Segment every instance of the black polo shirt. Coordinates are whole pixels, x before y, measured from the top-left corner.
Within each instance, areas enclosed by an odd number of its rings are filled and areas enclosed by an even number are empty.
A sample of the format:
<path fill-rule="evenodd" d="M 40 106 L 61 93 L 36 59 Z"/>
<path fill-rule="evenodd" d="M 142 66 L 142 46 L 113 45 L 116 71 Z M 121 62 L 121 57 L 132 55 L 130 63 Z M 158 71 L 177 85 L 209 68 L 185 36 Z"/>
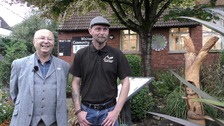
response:
<path fill-rule="evenodd" d="M 100 50 L 96 50 L 94 46 L 90 44 L 90 46 L 80 49 L 76 54 L 72 65 L 70 71 L 70 73 L 76 76 L 81 78 L 81 89 L 80 87 L 82 100 L 87 102 L 94 103 L 103 103 L 113 99 L 117 97 L 117 77 L 121 80 L 130 75 L 131 74 L 131 70 L 127 60 L 125 56 L 120 50 L 107 45 L 102 49 Z"/>

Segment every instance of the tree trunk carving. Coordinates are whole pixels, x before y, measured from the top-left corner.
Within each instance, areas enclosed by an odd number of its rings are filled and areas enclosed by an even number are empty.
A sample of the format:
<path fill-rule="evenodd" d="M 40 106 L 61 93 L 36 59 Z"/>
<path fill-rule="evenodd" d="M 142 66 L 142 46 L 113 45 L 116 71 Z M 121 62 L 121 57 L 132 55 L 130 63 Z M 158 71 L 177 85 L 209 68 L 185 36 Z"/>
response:
<path fill-rule="evenodd" d="M 218 40 L 218 37 L 213 37 L 206 42 L 206 43 L 201 49 L 198 54 L 199 55 L 196 55 L 195 48 L 192 41 L 190 37 L 188 36 L 189 37 L 184 37 L 184 42 L 187 52 L 184 54 L 185 58 L 185 79 L 189 82 L 195 86 L 200 89 L 199 74 L 201 64 L 208 54 L 209 50 L 213 47 Z M 187 116 L 188 120 L 192 121 L 192 122 L 205 126 L 204 112 L 202 103 L 191 100 L 194 98 L 201 98 L 200 96 L 191 89 L 188 87 L 186 87 L 186 100 L 188 109 Z"/>

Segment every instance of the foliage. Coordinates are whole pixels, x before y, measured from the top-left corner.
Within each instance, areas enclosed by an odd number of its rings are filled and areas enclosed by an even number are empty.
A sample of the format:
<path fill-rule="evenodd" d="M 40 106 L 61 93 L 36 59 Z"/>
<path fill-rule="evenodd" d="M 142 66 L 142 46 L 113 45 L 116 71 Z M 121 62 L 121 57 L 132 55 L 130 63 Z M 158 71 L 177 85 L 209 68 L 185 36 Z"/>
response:
<path fill-rule="evenodd" d="M 218 25 L 214 23 L 202 20 L 195 18 L 187 17 L 183 16 L 179 18 L 190 19 L 201 23 L 207 27 L 214 30 L 214 31 L 218 32 L 222 35 L 224 35 L 224 32 L 222 31 L 224 31 L 222 26 Z"/>
<path fill-rule="evenodd" d="M 67 88 L 66 89 L 66 93 L 69 95 L 71 95 L 72 91 L 72 74 L 69 74 Z M 71 96 L 66 96 L 69 97 Z"/>
<path fill-rule="evenodd" d="M 5 47 L 4 51 L 3 52 L 4 56 L 4 60 L 0 61 L 0 79 L 1 81 L 0 80 L 1 85 L 8 86 L 9 82 L 11 67 L 11 62 L 15 59 L 23 57 L 27 55 L 26 46 L 23 42 L 17 41 L 10 39 L 6 39 L 8 40 L 3 42 L 5 42 L 4 48 Z M 1 38 L 0 40 L 1 42 Z M 3 40 L 5 40 L 4 38 Z"/>
<path fill-rule="evenodd" d="M 218 20 L 219 18 L 220 17 L 210 12 L 207 8 L 214 8 L 216 4 L 217 0 L 210 0 L 210 4 L 193 4 L 191 0 L 184 4 L 185 5 L 187 6 L 178 6 L 178 7 L 174 4 L 170 5 L 173 6 L 170 8 L 172 8 L 168 15 L 165 15 L 164 18 L 166 21 L 172 19 L 176 19 L 182 16 L 193 17 L 204 20 L 209 21 L 214 20 Z M 194 0 L 194 3 L 198 3 L 198 1 L 196 0 Z M 184 20 L 179 20 L 182 21 L 186 21 Z"/>
<path fill-rule="evenodd" d="M 6 1 L 2 0 L 11 4 L 22 3 L 27 3 L 28 5 L 29 6 L 34 7 L 38 7 L 38 8 L 42 13 L 42 17 L 47 17 L 53 19 L 59 19 L 66 18 L 70 16 L 75 12 L 79 12 L 81 14 L 86 13 L 97 8 L 102 11 L 107 10 L 107 8 L 112 5 L 116 8 L 122 9 L 121 8 L 126 10 L 125 15 L 126 16 L 134 17 L 137 16 L 133 11 L 136 11 L 130 8 L 134 4 L 139 5 L 135 7 L 138 8 L 136 7 L 142 8 L 142 14 L 146 8 L 143 8 L 144 5 L 146 5 L 147 9 L 151 9 L 155 8 L 155 10 L 158 9 L 158 10 L 165 6 L 162 5 L 170 4 L 170 8 L 178 7 L 183 8 L 191 7 L 194 6 L 194 0 L 185 0 L 184 2 L 179 0 L 163 0 L 159 1 L 153 0 L 148 0 L 143 2 L 133 1 L 137 3 L 132 2 L 127 0 L 118 1 L 104 0 L 94 0 L 96 1 L 85 0 L 79 1 L 81 0 L 75 0 L 71 1 L 67 0 L 59 0 L 61 1 L 53 0 L 44 0 L 39 1 L 31 0 L 11 0 L 11 2 Z M 148 4 L 153 4 L 151 3 L 157 4 L 159 3 L 158 7 L 150 5 L 149 7 Z M 114 6 L 116 4 L 119 6 Z"/>
<path fill-rule="evenodd" d="M 220 63 L 218 63 L 214 65 L 205 65 L 201 66 L 200 75 L 201 80 L 200 78 L 200 80 L 203 90 L 207 93 L 212 95 L 213 96 L 220 97 L 218 98 L 224 97 L 224 89 L 222 81 L 223 75 L 222 70 L 222 66 L 220 66 Z M 220 99 L 218 100 L 222 100 L 224 99 Z M 220 61 L 221 63 L 221 60 Z"/>
<path fill-rule="evenodd" d="M 148 88 L 145 87 L 137 94 L 131 98 L 131 106 L 130 104 L 131 109 L 131 113 L 132 121 L 135 122 L 139 121 L 145 118 L 148 110 L 150 110 L 153 105 L 153 99 L 151 95 L 149 93 Z M 130 76 L 134 76 L 137 77 L 141 76 L 141 57 L 133 54 L 134 55 L 126 55 L 127 59 L 132 70 L 132 75 Z"/>
<path fill-rule="evenodd" d="M 9 95 L 6 90 L 4 90 L 0 89 L 0 124 L 1 124 L 5 122 L 10 122 L 14 107 L 13 102 L 9 99 L 8 95 L 9 97 Z"/>
<path fill-rule="evenodd" d="M 4 56 L 6 52 L 5 52 L 7 48 L 6 46 L 10 44 L 11 40 L 10 38 L 0 37 L 0 54 L 2 54 Z"/>
<path fill-rule="evenodd" d="M 209 104 L 205 102 L 204 103 L 208 104 L 206 105 L 211 105 L 219 109 L 219 108 L 220 107 L 215 104 L 218 100 L 215 98 L 211 96 L 205 92 L 199 89 L 190 83 L 188 82 L 180 76 L 174 72 L 172 70 L 172 72 L 182 83 L 190 88 L 199 95 L 203 98 L 207 99 L 208 100 L 214 101 L 214 104 L 210 102 Z M 199 102 L 203 102 L 203 100 L 199 100 Z M 224 104 L 223 102 L 222 104 Z"/>
<path fill-rule="evenodd" d="M 150 114 L 162 117 L 170 120 L 174 122 L 178 122 L 178 124 L 182 124 L 184 126 L 201 126 L 196 124 L 195 124 L 183 119 L 178 118 L 171 116 L 163 114 L 152 112 L 147 112 Z"/>
<path fill-rule="evenodd" d="M 146 115 L 148 111 L 152 110 L 153 103 L 153 99 L 151 95 L 150 95 L 147 87 L 143 88 L 137 95 L 133 96 L 132 100 L 131 98 L 131 113 L 132 121 L 134 122 L 138 122 L 144 119 L 145 119 Z"/>
<path fill-rule="evenodd" d="M 222 107 L 216 104 L 217 102 L 221 102 L 216 98 L 212 97 L 204 92 L 200 90 L 198 90 L 190 84 L 176 74 L 175 76 L 179 78 L 182 82 L 193 90 L 197 93 L 203 98 L 205 98 L 205 101 L 204 99 L 198 100 L 201 102 L 205 104 L 211 105 L 219 110 L 224 110 L 224 107 Z M 224 33 L 223 26 L 215 24 L 216 23 L 201 20 L 196 18 L 188 17 L 181 17 L 184 18 L 196 21 L 200 23 L 217 32 L 221 34 L 222 35 L 224 35 Z M 216 15 L 216 14 L 220 16 L 218 17 L 224 17 L 224 13 L 221 11 L 214 9 L 208 9 L 213 12 L 210 14 Z M 214 121 L 215 120 L 218 123 L 222 125 L 224 125 L 224 121 L 222 119 L 221 121 L 218 119 L 214 119 L 216 118 L 212 117 Z M 224 104 L 222 100 L 221 103 L 222 104 Z M 221 93 L 220 93 L 220 94 L 224 95 Z M 211 76 L 214 77 L 216 76 Z M 174 72 L 173 74 L 175 74 Z M 209 100 L 209 104 L 208 102 Z M 221 60 L 222 62 L 222 59 Z"/>
<path fill-rule="evenodd" d="M 0 61 L 0 86 L 7 87 L 9 86 L 9 81 L 11 66 L 10 68 L 10 63 L 6 61 Z"/>
<path fill-rule="evenodd" d="M 153 111 L 156 112 L 163 113 L 167 115 L 176 117 L 184 119 L 186 119 L 186 104 L 182 97 L 185 96 L 184 89 L 184 88 L 180 83 L 174 74 L 173 74 L 169 71 L 158 71 L 154 73 L 155 79 L 153 83 L 154 89 L 153 93 L 154 105 Z M 200 74 L 200 81 L 202 85 L 202 88 L 205 92 L 210 94 L 221 101 L 223 101 L 224 95 L 222 87 L 221 89 L 222 84 L 220 84 L 221 75 L 219 62 L 218 62 L 212 66 L 202 66 Z M 205 104 L 204 106 L 205 114 L 211 117 L 223 119 L 223 115 L 224 113 L 223 111 L 218 109 L 213 106 Z M 183 76 L 182 68 L 176 71 Z M 211 126 L 213 125 L 211 121 L 209 121 L 205 122 Z M 206 100 L 202 100 L 202 102 L 208 100 L 204 99 Z M 169 89 L 170 85 L 172 88 Z M 158 95 L 158 94 L 162 94 L 163 95 Z M 177 123 L 181 123 L 179 122 L 177 121 Z"/>
<path fill-rule="evenodd" d="M 162 113 L 165 113 L 171 116 L 177 117 L 179 118 L 186 119 L 187 112 L 187 108 L 185 100 L 181 99 L 183 98 L 181 97 L 185 95 L 185 91 L 184 91 L 183 87 L 180 86 L 178 87 L 169 94 L 168 95 L 164 97 L 165 103 L 165 105 L 161 110 Z"/>
<path fill-rule="evenodd" d="M 177 84 L 178 86 L 178 81 L 175 77 L 175 76 L 172 75 L 170 71 L 156 71 L 158 72 L 154 72 L 155 79 L 156 80 L 152 82 L 154 88 L 154 92 L 157 92 L 153 95 L 159 96 L 157 97 L 162 97 L 166 96 L 172 92 L 173 92 L 174 89 L 178 87 Z"/>
<path fill-rule="evenodd" d="M 34 52 L 33 43 L 32 44 L 33 38 L 33 37 L 36 31 L 40 29 L 48 29 L 52 31 L 55 37 L 55 46 L 53 52 L 54 55 L 57 56 L 57 41 L 56 43 L 57 37 L 57 30 L 56 32 L 57 24 L 52 21 L 48 19 L 40 17 L 40 14 L 37 12 L 33 12 L 34 14 L 29 17 L 22 22 L 14 26 L 13 25 L 11 37 L 17 40 L 25 43 L 27 47 L 27 51 L 31 54 Z"/>
<path fill-rule="evenodd" d="M 132 72 L 131 76 L 137 76 L 137 77 L 141 76 L 141 57 L 138 55 L 132 55 L 128 54 L 130 55 L 126 55 L 127 59 L 132 70 Z"/>
<path fill-rule="evenodd" d="M 180 86 L 180 85 L 177 78 L 173 75 L 172 75 L 170 71 L 162 70 L 160 71 L 158 71 L 154 72 L 155 81 L 152 82 L 153 88 L 153 98 L 155 99 L 154 102 L 155 105 L 153 110 L 157 112 L 164 113 L 168 115 L 182 118 L 186 118 L 186 104 L 184 100 L 182 98 L 185 94 L 184 95 L 184 90 L 182 86 Z M 182 70 L 180 67 L 179 71 L 181 74 L 181 70 Z M 176 111 L 173 111 L 174 110 Z"/>
<path fill-rule="evenodd" d="M 106 0 L 97 0 L 93 1 L 87 0 L 75 0 L 71 1 L 67 0 L 47 0 L 43 1 L 43 0 L 39 1 L 33 0 L 11 0 L 12 3 L 23 3 L 27 2 L 29 5 L 37 7 L 43 12 L 42 15 L 51 19 L 55 19 L 64 22 L 67 17 L 71 16 L 74 12 L 83 14 L 93 10 L 102 12 L 109 17 L 113 19 L 117 22 L 119 22 L 131 30 L 136 32 L 140 35 L 139 43 L 141 43 L 140 47 L 142 52 L 141 57 L 142 55 L 143 61 L 142 69 L 143 71 L 143 76 L 151 76 L 151 54 L 152 49 L 151 48 L 152 36 L 151 32 L 155 24 L 164 11 L 169 8 L 169 5 L 174 5 L 178 7 L 188 6 L 195 2 L 192 0 L 186 0 L 183 2 L 179 0 L 147 0 L 141 1 L 135 0 L 129 1 L 131 0 L 122 0 L 118 1 Z"/>

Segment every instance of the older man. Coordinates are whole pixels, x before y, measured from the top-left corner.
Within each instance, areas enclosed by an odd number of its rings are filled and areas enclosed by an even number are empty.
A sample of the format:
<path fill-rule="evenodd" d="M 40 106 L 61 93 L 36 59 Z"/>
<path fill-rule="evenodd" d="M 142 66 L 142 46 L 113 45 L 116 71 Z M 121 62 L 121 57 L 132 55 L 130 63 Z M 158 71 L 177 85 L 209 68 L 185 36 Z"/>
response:
<path fill-rule="evenodd" d="M 52 32 L 46 29 L 40 29 L 34 34 L 33 44 L 35 48 L 36 52 L 29 56 L 19 59 L 13 61 L 12 65 L 10 81 L 10 91 L 11 97 L 15 105 L 14 111 L 12 117 L 10 126 L 67 126 L 67 117 L 66 94 L 66 88 L 69 69 L 69 64 L 61 59 L 57 58 L 51 54 L 54 47 L 54 36 Z"/>

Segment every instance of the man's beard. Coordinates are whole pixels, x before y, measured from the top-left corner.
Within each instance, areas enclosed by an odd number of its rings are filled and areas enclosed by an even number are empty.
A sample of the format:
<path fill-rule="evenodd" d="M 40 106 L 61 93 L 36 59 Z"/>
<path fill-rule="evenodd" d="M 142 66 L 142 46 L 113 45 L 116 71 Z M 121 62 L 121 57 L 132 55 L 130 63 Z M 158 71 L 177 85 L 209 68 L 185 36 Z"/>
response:
<path fill-rule="evenodd" d="M 107 38 L 97 38 L 96 41 L 98 44 L 102 44 L 106 42 L 107 42 Z"/>

